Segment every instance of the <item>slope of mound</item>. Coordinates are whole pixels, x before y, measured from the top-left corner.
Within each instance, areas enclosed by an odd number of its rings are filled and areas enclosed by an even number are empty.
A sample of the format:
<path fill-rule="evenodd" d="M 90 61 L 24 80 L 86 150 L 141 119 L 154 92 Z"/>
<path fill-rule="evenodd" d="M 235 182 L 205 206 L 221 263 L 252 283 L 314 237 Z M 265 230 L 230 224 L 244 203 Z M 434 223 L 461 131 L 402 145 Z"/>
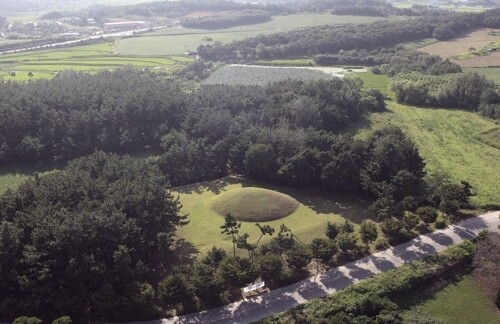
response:
<path fill-rule="evenodd" d="M 228 191 L 214 197 L 211 205 L 212 209 L 218 214 L 223 216 L 230 212 L 238 221 L 261 222 L 276 220 L 287 216 L 294 212 L 299 206 L 299 202 L 290 196 L 271 190 L 254 187 L 246 187 Z"/>

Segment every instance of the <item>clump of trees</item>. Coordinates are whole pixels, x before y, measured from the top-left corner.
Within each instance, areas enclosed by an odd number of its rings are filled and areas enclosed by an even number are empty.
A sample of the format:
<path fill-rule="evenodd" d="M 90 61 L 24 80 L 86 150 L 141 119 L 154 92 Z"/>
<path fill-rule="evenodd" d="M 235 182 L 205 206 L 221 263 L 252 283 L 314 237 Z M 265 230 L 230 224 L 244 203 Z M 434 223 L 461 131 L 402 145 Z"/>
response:
<path fill-rule="evenodd" d="M 443 107 L 457 109 L 463 109 L 477 112 L 483 116 L 495 119 L 500 119 L 500 94 L 494 82 L 476 73 L 467 73 L 457 76 L 451 83 L 443 85 L 439 91 L 435 94 L 431 92 L 428 85 L 422 82 L 406 80 L 394 81 L 391 85 L 391 89 L 395 92 L 396 98 L 399 102 L 407 104 L 420 106 Z"/>
<path fill-rule="evenodd" d="M 262 35 L 227 44 L 215 44 L 201 45 L 197 50 L 203 59 L 229 61 L 292 58 L 325 54 L 336 54 L 340 51 L 358 50 L 362 49 L 371 50 L 383 47 L 392 47 L 402 43 L 430 38 L 436 38 L 440 40 L 450 39 L 470 30 L 483 27 L 499 28 L 498 22 L 499 8 L 481 13 L 442 13 L 438 15 L 430 15 L 402 21 L 380 21 L 369 24 L 351 25 L 327 25 L 267 35 Z"/>
<path fill-rule="evenodd" d="M 0 319 L 9 320 L 24 314 L 35 314 L 47 321 L 63 315 L 84 321 L 117 321 L 154 318 L 160 314 L 162 303 L 156 303 L 157 297 L 154 286 L 171 265 L 168 258 L 177 226 L 188 223 L 186 217 L 179 212 L 180 206 L 179 201 L 165 190 L 166 182 L 165 178 L 154 164 L 135 159 L 97 152 L 90 156 L 72 161 L 64 171 L 57 171 L 41 177 L 36 176 L 23 184 L 15 191 L 7 191 L 0 199 L 0 315 Z"/>

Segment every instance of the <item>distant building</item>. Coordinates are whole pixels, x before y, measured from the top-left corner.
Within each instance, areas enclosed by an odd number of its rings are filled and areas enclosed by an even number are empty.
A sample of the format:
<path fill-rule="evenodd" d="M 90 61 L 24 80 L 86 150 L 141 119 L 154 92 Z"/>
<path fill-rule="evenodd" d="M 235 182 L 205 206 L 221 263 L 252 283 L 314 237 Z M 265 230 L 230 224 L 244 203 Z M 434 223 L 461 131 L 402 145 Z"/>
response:
<path fill-rule="evenodd" d="M 122 31 L 126 30 L 130 30 L 142 28 L 146 28 L 149 24 L 145 21 L 123 21 L 119 22 L 113 22 L 105 23 L 104 26 L 104 32 Z"/>

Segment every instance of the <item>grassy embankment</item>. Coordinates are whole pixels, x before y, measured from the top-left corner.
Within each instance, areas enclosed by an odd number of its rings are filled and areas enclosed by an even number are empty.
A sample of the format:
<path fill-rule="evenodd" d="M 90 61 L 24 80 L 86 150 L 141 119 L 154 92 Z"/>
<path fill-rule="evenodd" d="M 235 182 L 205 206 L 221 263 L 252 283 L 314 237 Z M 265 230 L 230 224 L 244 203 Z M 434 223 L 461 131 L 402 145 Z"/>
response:
<path fill-rule="evenodd" d="M 27 74 L 31 71 L 34 79 L 43 78 L 50 78 L 57 72 L 65 70 L 70 70 L 90 72 L 97 72 L 101 70 L 110 70 L 130 65 L 139 68 L 148 68 L 157 71 L 167 71 L 172 70 L 185 63 L 193 60 L 190 58 L 177 56 L 161 57 L 129 57 L 114 55 L 112 42 L 91 45 L 79 46 L 61 49 L 36 51 L 23 53 L 9 54 L 0 56 L 0 77 L 6 80 L 11 80 L 24 81 L 30 79 Z M 10 76 L 10 71 L 16 71 L 16 76 Z"/>
<path fill-rule="evenodd" d="M 466 180 L 472 184 L 478 195 L 472 198 L 472 202 L 479 205 L 492 204 L 500 204 L 500 193 L 497 188 L 500 181 L 499 165 L 500 153 L 498 146 L 500 139 L 500 126 L 492 120 L 483 118 L 476 114 L 460 110 L 424 108 L 411 107 L 399 104 L 392 100 L 387 102 L 388 112 L 374 113 L 369 116 L 367 123 L 361 126 L 357 136 L 364 136 L 371 130 L 387 125 L 395 125 L 400 127 L 414 140 L 426 162 L 426 169 L 429 173 L 438 172 L 445 172 L 451 175 L 455 180 Z M 365 86 L 376 88 L 388 93 L 389 80 L 386 76 L 367 73 L 359 75 L 365 80 Z"/>
<path fill-rule="evenodd" d="M 177 26 L 139 35 L 135 37 L 124 38 L 118 41 L 116 47 L 117 53 L 124 55 L 174 55 L 181 54 L 188 50 L 195 51 L 200 44 L 212 44 L 216 41 L 220 41 L 226 43 L 259 35 L 279 32 L 283 32 L 295 29 L 330 24 L 361 23 L 367 23 L 385 19 L 400 19 L 396 17 L 385 18 L 377 17 L 345 16 L 340 16 L 328 14 L 297 14 L 295 15 L 277 16 L 273 17 L 271 21 L 265 23 L 241 26 L 216 30 L 188 29 L 181 26 Z"/>

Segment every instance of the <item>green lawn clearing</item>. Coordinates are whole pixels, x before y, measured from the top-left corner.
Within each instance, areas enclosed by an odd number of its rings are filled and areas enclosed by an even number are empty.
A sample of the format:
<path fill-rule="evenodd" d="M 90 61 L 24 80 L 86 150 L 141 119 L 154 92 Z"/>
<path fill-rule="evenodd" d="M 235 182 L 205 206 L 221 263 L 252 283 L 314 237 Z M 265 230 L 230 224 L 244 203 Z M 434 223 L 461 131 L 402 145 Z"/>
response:
<path fill-rule="evenodd" d="M 373 216 L 368 210 L 369 202 L 361 198 L 348 195 L 329 194 L 321 192 L 308 191 L 270 186 L 242 179 L 229 177 L 222 179 L 204 182 L 197 184 L 174 188 L 174 194 L 178 194 L 183 207 L 182 212 L 189 213 L 190 224 L 178 230 L 178 236 L 193 244 L 200 253 L 204 254 L 214 246 L 221 247 L 229 251 L 233 248 L 229 235 L 221 234 L 220 226 L 224 223 L 224 217 L 218 214 L 211 208 L 213 200 L 217 195 L 246 187 L 258 187 L 273 190 L 290 196 L 298 201 L 299 205 L 295 212 L 286 217 L 271 222 L 259 222 L 263 224 L 268 224 L 278 230 L 281 224 L 284 224 L 293 231 L 302 242 L 308 242 L 317 237 L 326 237 L 324 233 L 327 221 L 341 224 L 347 219 L 353 222 L 357 231 L 360 221 Z M 253 222 L 242 222 L 240 233 L 249 233 L 249 242 L 256 242 L 260 232 Z M 264 214 L 267 205 L 260 205 L 256 202 L 256 208 L 261 208 Z M 270 239 L 265 237 L 264 242 Z"/>

